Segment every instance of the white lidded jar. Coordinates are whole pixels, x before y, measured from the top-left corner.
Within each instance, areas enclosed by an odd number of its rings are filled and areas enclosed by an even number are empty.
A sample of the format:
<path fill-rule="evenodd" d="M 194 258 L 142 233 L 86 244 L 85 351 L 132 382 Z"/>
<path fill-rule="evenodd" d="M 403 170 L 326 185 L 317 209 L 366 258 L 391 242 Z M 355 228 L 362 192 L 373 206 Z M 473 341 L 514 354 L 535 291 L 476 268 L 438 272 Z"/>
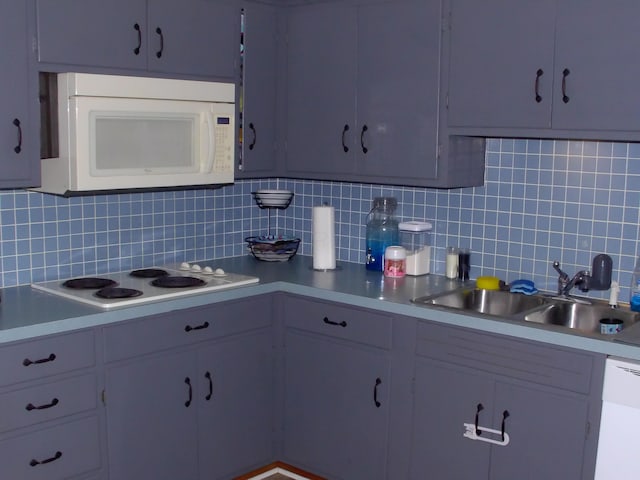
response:
<path fill-rule="evenodd" d="M 400 243 L 406 251 L 406 274 L 414 276 L 422 275 L 430 273 L 431 253 L 431 235 L 432 225 L 430 222 L 416 221 L 408 221 L 399 223 Z"/>

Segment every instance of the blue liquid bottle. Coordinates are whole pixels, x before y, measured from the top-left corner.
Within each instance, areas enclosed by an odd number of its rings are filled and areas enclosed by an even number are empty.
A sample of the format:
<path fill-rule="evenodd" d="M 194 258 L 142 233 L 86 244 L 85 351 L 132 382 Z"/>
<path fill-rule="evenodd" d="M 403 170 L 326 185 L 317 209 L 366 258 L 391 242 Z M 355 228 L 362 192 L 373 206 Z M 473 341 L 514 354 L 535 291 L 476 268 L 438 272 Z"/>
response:
<path fill-rule="evenodd" d="M 366 225 L 366 266 L 367 270 L 382 272 L 384 265 L 384 253 L 387 246 L 399 245 L 399 238 L 398 221 L 394 216 L 397 205 L 397 200 L 392 197 L 376 197 L 373 202 L 373 207 L 367 216 Z"/>

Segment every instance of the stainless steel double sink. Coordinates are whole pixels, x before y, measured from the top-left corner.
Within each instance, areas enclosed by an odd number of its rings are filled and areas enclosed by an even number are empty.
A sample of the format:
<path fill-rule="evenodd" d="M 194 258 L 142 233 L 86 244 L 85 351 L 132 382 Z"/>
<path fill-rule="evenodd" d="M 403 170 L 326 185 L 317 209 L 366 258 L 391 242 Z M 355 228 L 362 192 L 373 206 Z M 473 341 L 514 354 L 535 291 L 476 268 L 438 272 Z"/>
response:
<path fill-rule="evenodd" d="M 467 287 L 462 287 L 455 290 L 432 296 L 425 296 L 412 299 L 413 304 L 424 306 L 436 306 L 469 313 L 476 313 L 489 315 L 511 320 L 515 320 L 575 330 L 586 333 L 612 337 L 608 334 L 601 334 L 600 323 L 603 319 L 621 320 L 623 330 L 640 321 L 640 313 L 630 311 L 626 308 L 612 308 L 604 301 L 590 299 L 586 301 L 570 298 L 561 298 L 543 294 L 527 295 L 500 290 L 485 290 Z"/>

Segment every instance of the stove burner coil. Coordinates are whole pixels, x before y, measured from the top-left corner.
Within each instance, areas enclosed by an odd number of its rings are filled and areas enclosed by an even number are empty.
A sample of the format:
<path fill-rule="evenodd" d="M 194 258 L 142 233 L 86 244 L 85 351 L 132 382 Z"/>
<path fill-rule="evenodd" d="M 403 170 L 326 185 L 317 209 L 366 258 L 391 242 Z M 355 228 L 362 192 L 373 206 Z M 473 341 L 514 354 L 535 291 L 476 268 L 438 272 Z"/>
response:
<path fill-rule="evenodd" d="M 62 285 L 65 287 L 75 289 L 98 289 L 106 287 L 111 286 L 117 285 L 117 282 L 113 280 L 105 278 L 86 277 L 84 278 L 78 278 L 72 279 L 65 281 Z"/>
<path fill-rule="evenodd" d="M 165 270 L 153 268 L 148 268 L 146 269 L 141 269 L 132 271 L 129 275 L 133 277 L 142 278 L 154 278 L 168 276 L 168 272 Z"/>
<path fill-rule="evenodd" d="M 140 296 L 144 293 L 139 290 L 128 288 L 119 287 L 115 287 L 111 286 L 100 289 L 94 294 L 98 297 L 106 299 L 119 299 L 136 297 Z"/>
<path fill-rule="evenodd" d="M 192 287 L 206 285 L 206 282 L 200 279 L 194 277 L 184 276 L 166 276 L 157 278 L 150 283 L 154 286 L 165 288 L 179 288 Z"/>

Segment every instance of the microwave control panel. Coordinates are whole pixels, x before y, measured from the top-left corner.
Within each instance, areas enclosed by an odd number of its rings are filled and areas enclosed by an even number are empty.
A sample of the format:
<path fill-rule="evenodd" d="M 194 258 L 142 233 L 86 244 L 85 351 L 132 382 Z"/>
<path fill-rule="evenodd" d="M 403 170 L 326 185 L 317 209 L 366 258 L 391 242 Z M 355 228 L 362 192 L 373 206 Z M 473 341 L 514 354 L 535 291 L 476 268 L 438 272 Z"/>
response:
<path fill-rule="evenodd" d="M 233 171 L 234 165 L 234 135 L 233 118 L 225 115 L 216 115 L 214 129 L 215 154 L 214 161 L 214 171 L 217 173 L 228 173 Z"/>

